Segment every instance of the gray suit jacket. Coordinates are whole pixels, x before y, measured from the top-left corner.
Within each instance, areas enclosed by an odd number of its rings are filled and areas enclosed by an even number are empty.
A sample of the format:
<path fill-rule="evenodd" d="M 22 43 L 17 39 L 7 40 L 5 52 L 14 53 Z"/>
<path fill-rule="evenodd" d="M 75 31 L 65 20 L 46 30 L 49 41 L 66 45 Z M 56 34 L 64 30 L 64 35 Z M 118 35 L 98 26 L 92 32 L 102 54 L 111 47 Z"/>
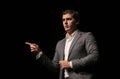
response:
<path fill-rule="evenodd" d="M 77 35 L 75 37 L 71 45 L 69 52 L 68 61 L 72 61 L 73 68 L 68 69 L 69 77 L 69 79 L 92 79 L 94 71 L 93 70 L 94 67 L 98 60 L 99 54 L 98 49 L 95 38 L 94 37 L 91 32 L 83 32 L 79 31 Z M 62 60 L 63 60 L 64 56 L 64 51 L 66 38 L 65 38 L 61 40 L 57 43 L 54 57 L 52 61 L 45 55 L 43 53 L 42 56 L 37 60 L 39 61 L 45 65 L 47 67 L 55 71 L 60 71 L 59 79 L 62 79 L 63 75 L 63 71 L 64 70 L 60 69 L 59 61 Z"/>

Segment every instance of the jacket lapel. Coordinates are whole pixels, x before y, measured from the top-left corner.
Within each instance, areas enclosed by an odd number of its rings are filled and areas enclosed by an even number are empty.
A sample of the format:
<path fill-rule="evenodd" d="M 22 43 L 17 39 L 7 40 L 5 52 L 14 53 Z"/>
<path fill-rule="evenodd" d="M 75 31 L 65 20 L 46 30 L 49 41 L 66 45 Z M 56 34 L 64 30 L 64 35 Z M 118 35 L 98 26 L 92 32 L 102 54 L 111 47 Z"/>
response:
<path fill-rule="evenodd" d="M 81 32 L 79 30 L 78 32 L 73 40 L 73 41 L 70 47 L 69 51 L 68 60 L 69 60 L 71 53 L 72 50 L 74 46 L 79 38 L 81 34 Z"/>
<path fill-rule="evenodd" d="M 64 60 L 64 52 L 66 39 L 63 39 L 61 46 L 61 56 L 62 54 L 61 59 Z"/>

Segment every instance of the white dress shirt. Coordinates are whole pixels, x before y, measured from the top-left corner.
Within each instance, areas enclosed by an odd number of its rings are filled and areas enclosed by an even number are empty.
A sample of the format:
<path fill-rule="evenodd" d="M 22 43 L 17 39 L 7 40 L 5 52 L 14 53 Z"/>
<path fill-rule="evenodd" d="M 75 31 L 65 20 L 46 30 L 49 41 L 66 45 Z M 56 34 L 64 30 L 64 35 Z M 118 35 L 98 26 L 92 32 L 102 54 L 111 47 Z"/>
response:
<path fill-rule="evenodd" d="M 64 60 L 68 61 L 66 60 L 68 60 L 69 50 L 75 36 L 77 32 L 77 30 L 75 31 L 71 34 L 72 35 L 66 34 L 66 40 L 64 52 Z M 69 75 L 66 69 L 65 70 L 64 74 L 65 78 L 69 77 Z M 71 69 L 72 67 L 72 62 L 70 60 L 69 64 L 70 62 Z"/>

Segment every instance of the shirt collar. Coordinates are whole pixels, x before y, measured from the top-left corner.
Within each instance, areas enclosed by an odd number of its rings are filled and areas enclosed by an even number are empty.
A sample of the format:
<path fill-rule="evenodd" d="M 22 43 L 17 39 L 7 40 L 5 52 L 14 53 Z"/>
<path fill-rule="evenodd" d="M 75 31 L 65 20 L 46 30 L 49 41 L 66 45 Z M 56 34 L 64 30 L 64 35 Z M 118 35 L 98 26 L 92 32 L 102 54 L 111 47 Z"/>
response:
<path fill-rule="evenodd" d="M 70 36 L 67 32 L 66 35 L 67 40 L 68 39 L 73 37 L 77 34 L 78 30 L 75 30 Z"/>

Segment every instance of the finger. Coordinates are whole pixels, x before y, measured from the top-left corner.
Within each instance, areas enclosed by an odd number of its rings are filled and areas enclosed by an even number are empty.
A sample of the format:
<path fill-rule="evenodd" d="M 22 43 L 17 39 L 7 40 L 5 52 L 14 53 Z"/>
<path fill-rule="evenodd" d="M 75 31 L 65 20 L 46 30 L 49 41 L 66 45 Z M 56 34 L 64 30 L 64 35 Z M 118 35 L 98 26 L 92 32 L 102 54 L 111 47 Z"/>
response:
<path fill-rule="evenodd" d="M 34 48 L 33 50 L 32 48 L 31 52 L 35 52 Z"/>
<path fill-rule="evenodd" d="M 61 64 L 61 61 L 59 61 L 59 64 Z"/>
<path fill-rule="evenodd" d="M 62 60 L 60 60 L 59 63 L 60 64 L 64 61 Z"/>
<path fill-rule="evenodd" d="M 24 43 L 30 45 L 32 44 L 28 42 L 27 42 Z"/>

